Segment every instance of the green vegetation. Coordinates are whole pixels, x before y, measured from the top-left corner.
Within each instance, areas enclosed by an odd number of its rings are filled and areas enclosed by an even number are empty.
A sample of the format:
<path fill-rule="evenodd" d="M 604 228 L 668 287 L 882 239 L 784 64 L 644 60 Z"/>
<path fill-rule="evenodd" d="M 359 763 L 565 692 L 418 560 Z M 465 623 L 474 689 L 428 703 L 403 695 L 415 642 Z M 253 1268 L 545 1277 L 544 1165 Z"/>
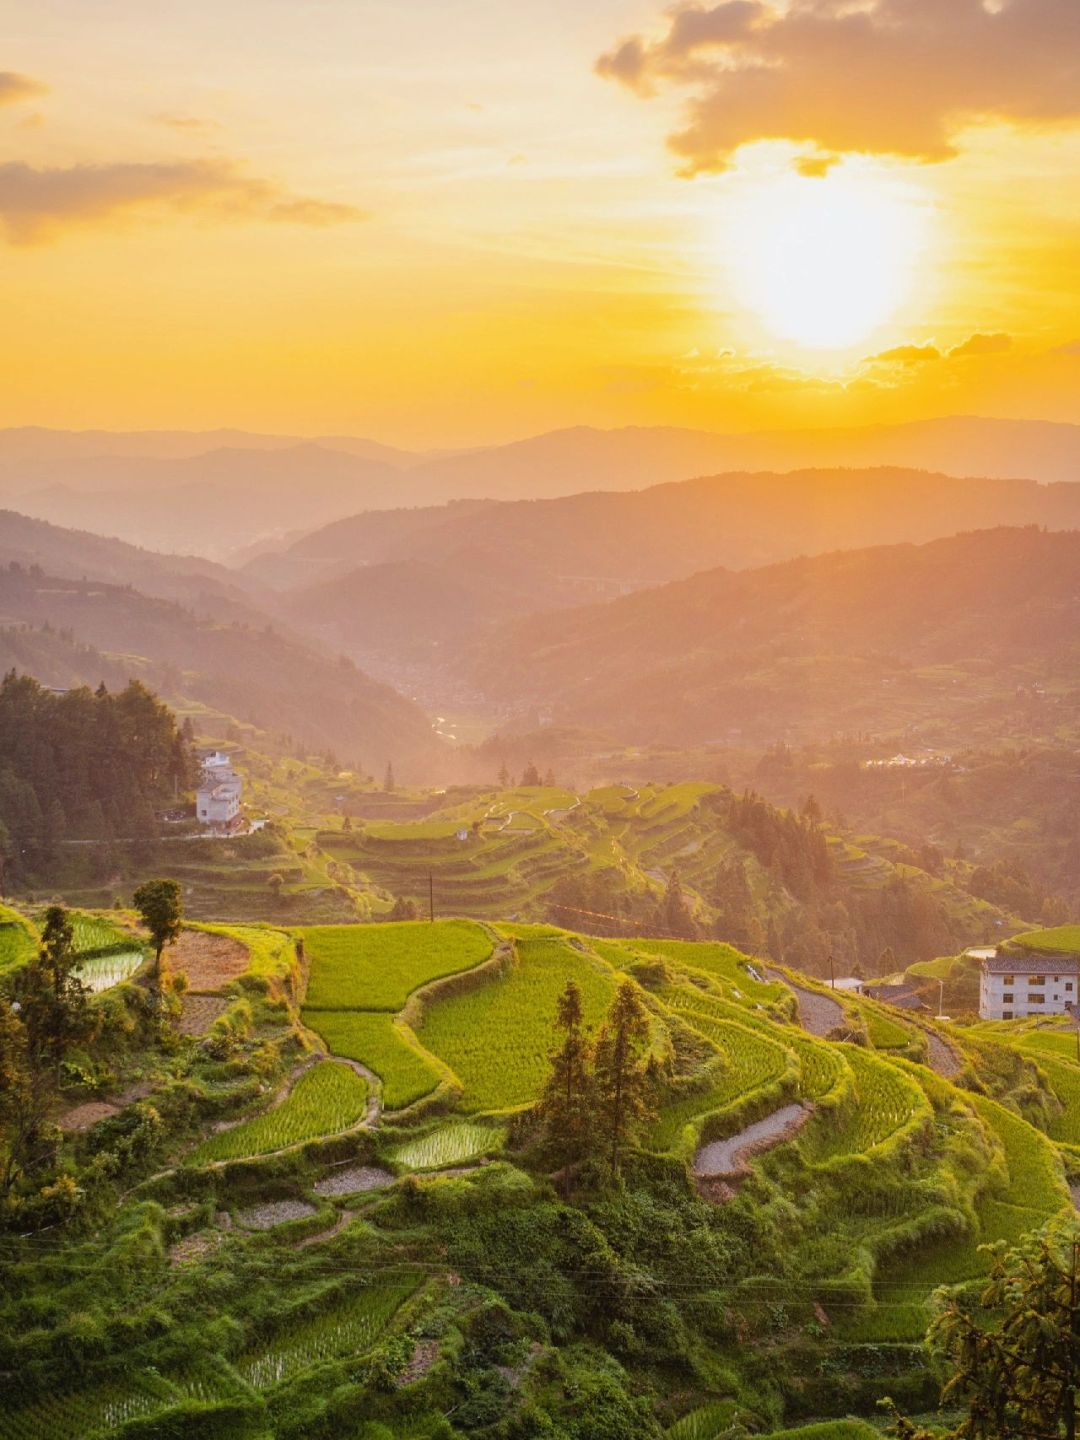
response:
<path fill-rule="evenodd" d="M 308 1068 L 295 1083 L 286 1098 L 272 1109 L 238 1125 L 208 1137 L 190 1156 L 190 1163 L 197 1164 L 268 1153 L 310 1140 L 322 1135 L 339 1133 L 357 1124 L 364 1116 L 367 1106 L 367 1082 L 346 1064 L 323 1060 Z"/>
<path fill-rule="evenodd" d="M 384 1105 L 389 1110 L 400 1110 L 433 1091 L 440 1084 L 441 1074 L 429 1057 L 400 1028 L 391 1014 L 376 1012 L 304 1009 L 303 1021 L 319 1034 L 332 1054 L 360 1062 L 380 1077 Z"/>
<path fill-rule="evenodd" d="M 38 942 L 37 931 L 29 920 L 19 912 L 6 905 L 0 905 L 0 975 L 18 966 L 35 952 Z"/>
<path fill-rule="evenodd" d="M 502 1149 L 506 1132 L 494 1126 L 460 1121 L 455 1121 L 440 1126 L 428 1133 L 406 1142 L 392 1150 L 390 1158 L 398 1164 L 411 1169 L 424 1170 L 455 1165 Z"/>
<path fill-rule="evenodd" d="M 395 1312 L 416 1286 L 416 1279 L 405 1279 L 375 1284 L 310 1318 L 299 1318 L 290 1323 L 288 1315 L 280 1317 L 278 1339 L 238 1357 L 236 1371 L 247 1383 L 260 1390 L 279 1384 L 322 1363 L 344 1356 L 358 1355 L 371 1347 L 390 1322 Z"/>
<path fill-rule="evenodd" d="M 1080 953 L 1080 924 L 1067 924 L 1046 929 L 1026 932 L 1015 936 L 1012 942 L 1025 948 L 1050 951 L 1055 950 L 1067 951 Z"/>
<path fill-rule="evenodd" d="M 15 1440 L 144 1440 L 182 1433 L 218 1440 L 489 1436 L 506 1440 L 534 1423 L 557 1440 L 717 1440 L 728 1431 L 805 1440 L 862 1440 L 883 1394 L 917 1415 L 937 1399 L 920 1341 L 939 1283 L 971 1289 L 988 1275 L 982 1241 L 1018 1241 L 1068 1209 L 1080 1068 L 1062 1047 L 1073 1035 L 1025 1026 L 956 1028 L 951 1037 L 985 1096 L 911 1062 L 909 1026 L 873 1004 L 850 1004 L 857 1045 L 812 1036 L 797 1025 L 793 993 L 727 945 L 644 938 L 595 940 L 547 926 L 401 923 L 288 931 L 261 926 L 205 926 L 216 947 L 185 931 L 186 964 L 204 979 L 197 1000 L 222 1007 L 200 1036 L 180 1032 L 168 965 L 159 1007 L 139 983 L 88 996 L 75 982 L 82 959 L 69 917 L 47 914 L 44 956 L 10 973 L 27 1008 L 0 1008 L 0 1134 L 17 1160 L 1 1214 L 12 1260 L 0 1280 L 0 1369 L 20 1377 L 0 1427 Z M 814 1115 L 714 1183 L 691 1173 L 698 1146 L 729 1141 L 800 1099 L 814 1101 Z M 42 1149 L 17 1143 L 23 1117 L 51 1119 L 100 1097 L 105 1112 Z M 315 1059 L 288 1085 L 311 1043 L 305 1027 L 380 1077 L 382 1117 L 361 1076 L 341 1060 Z M 301 965 L 309 966 L 309 1004 L 297 1018 Z M 671 811 L 693 813 L 690 793 Z"/>
<path fill-rule="evenodd" d="M 351 1009 L 399 1011 L 413 990 L 435 979 L 473 968 L 491 954 L 491 940 L 481 927 L 465 921 L 409 922 L 377 927 L 341 926 L 310 928 L 301 932 L 312 964 L 306 1003 L 311 1010 Z"/>
<path fill-rule="evenodd" d="M 596 1025 L 614 992 L 614 977 L 606 967 L 575 949 L 565 935 L 538 927 L 521 927 L 510 930 L 515 937 L 515 958 L 511 967 L 471 989 L 436 1000 L 427 1008 L 416 1032 L 422 1044 L 449 1067 L 463 1085 L 461 1108 L 467 1112 L 512 1109 L 530 1103 L 539 1093 L 555 1037 L 554 1018 L 558 996 L 571 978 L 581 987 L 586 1023 Z"/>

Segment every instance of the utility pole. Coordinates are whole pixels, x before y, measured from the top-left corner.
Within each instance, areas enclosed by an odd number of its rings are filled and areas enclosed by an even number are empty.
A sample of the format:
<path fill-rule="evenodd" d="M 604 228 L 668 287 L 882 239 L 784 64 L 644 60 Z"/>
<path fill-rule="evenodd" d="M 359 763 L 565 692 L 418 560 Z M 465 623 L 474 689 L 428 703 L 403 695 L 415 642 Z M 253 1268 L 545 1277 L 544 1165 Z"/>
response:
<path fill-rule="evenodd" d="M 434 920 L 433 884 L 433 873 L 429 868 L 429 922 L 433 924 Z"/>
<path fill-rule="evenodd" d="M 830 973 L 830 985 L 833 990 L 835 990 L 834 957 L 831 951 L 828 958 Z"/>

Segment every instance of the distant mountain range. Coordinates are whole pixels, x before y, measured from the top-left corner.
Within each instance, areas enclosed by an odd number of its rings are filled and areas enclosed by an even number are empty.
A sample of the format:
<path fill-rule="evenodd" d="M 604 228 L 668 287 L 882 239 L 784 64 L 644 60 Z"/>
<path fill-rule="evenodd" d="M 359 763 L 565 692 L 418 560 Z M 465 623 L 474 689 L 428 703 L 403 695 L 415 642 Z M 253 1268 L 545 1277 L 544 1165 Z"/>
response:
<path fill-rule="evenodd" d="M 715 473 L 886 465 L 989 478 L 1026 478 L 1046 483 L 1075 480 L 1080 474 L 1080 426 L 1033 421 L 949 417 L 894 426 L 729 435 L 667 427 L 575 428 L 554 431 L 514 443 L 440 455 L 412 453 L 358 437 L 327 436 L 314 440 L 230 430 L 206 432 L 75 432 L 23 429 L 0 431 L 0 499 L 25 513 L 163 549 L 184 549 L 223 560 L 257 542 L 266 543 L 364 510 L 436 505 L 458 498 L 537 499 L 595 491 L 624 491 Z"/>
<path fill-rule="evenodd" d="M 1080 486 L 990 479 L 968 480 L 910 470 L 881 469 L 721 475 L 626 492 L 596 492 L 542 501 L 478 502 L 365 514 L 334 523 L 295 542 L 282 554 L 260 556 L 242 574 L 268 587 L 291 587 L 279 611 L 359 655 L 405 647 L 414 658 L 441 659 L 431 642 L 460 641 L 510 616 L 604 599 L 713 568 L 743 569 L 814 553 L 899 541 L 922 542 L 966 529 L 1033 523 L 1057 530 L 1080 526 Z"/>
<path fill-rule="evenodd" d="M 555 723 L 598 728 L 628 743 L 686 745 L 716 740 L 750 746 L 862 732 L 890 734 L 913 728 L 951 743 L 978 733 L 988 714 L 1013 706 L 1042 708 L 1047 728 L 1077 720 L 1080 701 L 1080 533 L 1045 533 L 1034 527 L 966 533 L 920 546 L 899 545 L 833 553 L 742 572 L 718 569 L 603 604 L 509 623 L 475 647 L 465 671 L 494 698 L 525 713 L 545 711 Z"/>

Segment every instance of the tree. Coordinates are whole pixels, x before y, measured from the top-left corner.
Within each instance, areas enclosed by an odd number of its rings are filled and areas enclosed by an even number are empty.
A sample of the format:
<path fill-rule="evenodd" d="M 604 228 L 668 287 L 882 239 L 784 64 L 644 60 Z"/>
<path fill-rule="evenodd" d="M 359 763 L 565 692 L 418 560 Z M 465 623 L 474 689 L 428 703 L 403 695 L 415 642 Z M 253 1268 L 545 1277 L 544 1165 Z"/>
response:
<path fill-rule="evenodd" d="M 619 1172 L 622 1151 L 632 1130 L 648 1113 L 653 1078 L 648 1060 L 648 1016 L 635 984 L 625 980 L 619 987 L 607 1017 L 597 1033 L 592 1051 L 592 1073 L 598 1120 L 607 1140 L 609 1165 L 613 1176 Z"/>
<path fill-rule="evenodd" d="M 88 1006 L 88 990 L 76 973 L 77 959 L 73 946 L 73 930 L 67 911 L 55 904 L 47 909 L 41 933 L 39 954 L 19 971 L 15 983 L 15 994 L 20 1006 L 19 1015 L 25 1029 L 27 1059 L 35 1082 L 47 1071 L 54 1085 L 58 1083 L 65 1050 L 88 1034 L 93 1025 Z"/>
<path fill-rule="evenodd" d="M 267 885 L 275 900 L 280 898 L 284 883 L 284 878 L 278 871 L 268 876 Z"/>
<path fill-rule="evenodd" d="M 510 775 L 505 760 L 503 760 L 500 766 L 497 778 L 499 788 L 504 790 L 510 787 Z"/>
<path fill-rule="evenodd" d="M 697 926 L 683 891 L 679 874 L 677 869 L 673 869 L 669 879 L 660 913 L 660 926 L 667 934 L 681 938 L 692 939 L 697 935 Z"/>
<path fill-rule="evenodd" d="M 383 784 L 383 790 L 387 793 L 392 793 L 395 788 L 395 781 L 392 763 L 388 761 L 385 772 Z"/>
<path fill-rule="evenodd" d="M 1077 1440 L 1077 1403 L 1080 1396 L 1080 1221 L 1074 1218 L 1051 1223 L 1010 1250 L 1003 1241 L 985 1249 L 993 1256 L 989 1282 L 977 1297 L 963 1292 L 949 1295 L 929 1328 L 928 1341 L 933 1352 L 952 1370 L 942 1392 L 942 1406 L 967 1409 L 964 1417 L 942 1440 L 951 1440 Z M 906 1440 L 931 1440 L 931 1433 L 903 1417 L 896 1417 L 896 1434 Z"/>
<path fill-rule="evenodd" d="M 145 882 L 136 889 L 133 899 L 145 927 L 150 933 L 155 950 L 155 961 L 152 983 L 155 990 L 160 989 L 161 957 L 166 945 L 175 943 L 182 930 L 182 900 L 180 883 L 173 879 L 159 879 Z"/>
<path fill-rule="evenodd" d="M 554 1153 L 566 1164 L 580 1159 L 587 1144 L 591 1111 L 590 1099 L 589 1050 L 584 1024 L 583 996 L 576 982 L 571 978 L 557 1001 L 556 1030 L 564 1033 L 562 1044 L 551 1056 L 551 1071 L 538 1104 L 546 1141 Z"/>
<path fill-rule="evenodd" d="M 0 1149 L 0 1198 L 6 1199 L 14 1185 L 26 1168 L 45 1117 L 43 1091 L 36 1094 L 29 1063 L 26 1028 L 9 1001 L 0 994 L 0 1132 L 5 1142 Z"/>
<path fill-rule="evenodd" d="M 534 763 L 530 761 L 523 772 L 521 779 L 521 785 L 524 787 L 535 787 L 541 785 L 541 778 L 538 769 Z"/>

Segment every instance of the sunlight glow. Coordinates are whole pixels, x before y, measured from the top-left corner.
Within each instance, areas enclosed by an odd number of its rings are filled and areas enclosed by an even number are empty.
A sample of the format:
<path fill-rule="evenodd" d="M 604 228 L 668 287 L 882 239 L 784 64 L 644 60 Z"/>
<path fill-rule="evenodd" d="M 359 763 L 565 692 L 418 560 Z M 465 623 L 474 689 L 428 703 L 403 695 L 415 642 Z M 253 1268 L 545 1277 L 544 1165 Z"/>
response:
<path fill-rule="evenodd" d="M 927 213 L 918 196 L 907 187 L 846 168 L 818 179 L 790 173 L 764 178 L 748 187 L 735 201 L 737 243 L 729 250 L 732 281 L 736 296 L 775 335 L 814 349 L 841 348 L 860 342 L 894 315 L 915 289 L 917 263 L 926 243 Z"/>

